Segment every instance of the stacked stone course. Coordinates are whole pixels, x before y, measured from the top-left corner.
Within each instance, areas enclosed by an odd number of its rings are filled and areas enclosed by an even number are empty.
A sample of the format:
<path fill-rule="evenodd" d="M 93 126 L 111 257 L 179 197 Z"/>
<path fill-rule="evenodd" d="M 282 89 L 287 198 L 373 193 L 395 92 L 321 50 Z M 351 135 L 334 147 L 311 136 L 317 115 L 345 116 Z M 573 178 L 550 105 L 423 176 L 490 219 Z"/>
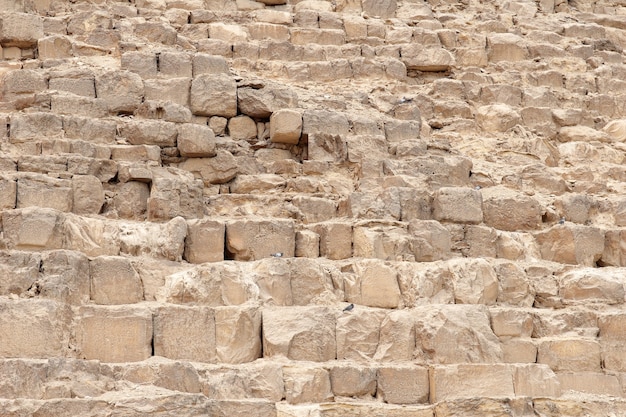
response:
<path fill-rule="evenodd" d="M 626 111 L 624 104 L 626 9 L 619 1 L 514 0 L 510 1 L 386 0 L 0 0 L 0 416 L 227 416 L 296 417 L 393 416 L 602 416 L 626 414 L 626 248 L 622 243 L 626 225 L 625 171 Z"/>

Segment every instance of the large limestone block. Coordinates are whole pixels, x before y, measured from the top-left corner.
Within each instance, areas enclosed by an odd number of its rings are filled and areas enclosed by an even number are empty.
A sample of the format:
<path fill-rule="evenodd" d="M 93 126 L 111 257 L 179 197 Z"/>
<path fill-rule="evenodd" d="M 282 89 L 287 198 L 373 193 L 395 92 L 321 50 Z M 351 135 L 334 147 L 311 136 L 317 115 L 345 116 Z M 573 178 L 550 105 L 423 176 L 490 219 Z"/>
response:
<path fill-rule="evenodd" d="M 527 46 L 523 38 L 517 35 L 510 33 L 496 33 L 488 35 L 487 39 L 488 55 L 490 62 L 511 61 L 521 61 L 527 59 L 529 55 Z"/>
<path fill-rule="evenodd" d="M 237 87 L 234 78 L 227 74 L 217 73 L 219 74 L 202 74 L 193 79 L 191 87 L 190 106 L 193 114 L 203 116 L 212 116 L 233 117 L 237 115 Z"/>
<path fill-rule="evenodd" d="M 192 59 L 191 55 L 185 52 L 164 51 L 159 54 L 159 72 L 160 74 L 169 78 L 192 78 Z"/>
<path fill-rule="evenodd" d="M 377 370 L 374 368 L 354 365 L 352 364 L 341 364 L 333 366 L 329 369 L 332 391 L 335 396 L 348 397 L 353 397 L 370 399 L 376 394 L 377 380 Z"/>
<path fill-rule="evenodd" d="M 352 223 L 333 221 L 328 222 L 319 223 L 314 226 L 314 230 L 320 237 L 320 256 L 326 257 L 333 260 L 350 258 L 352 255 Z"/>
<path fill-rule="evenodd" d="M 36 45 L 38 39 L 44 37 L 43 24 L 43 18 L 37 15 L 22 13 L 0 13 L 0 41 L 3 47 L 11 47 L 28 48 Z"/>
<path fill-rule="evenodd" d="M 547 364 L 554 372 L 563 371 L 570 371 L 574 372 L 585 371 L 601 371 L 601 352 L 600 345 L 597 341 L 593 340 L 578 338 L 560 338 L 558 339 L 550 339 L 541 341 L 538 346 L 537 363 Z"/>
<path fill-rule="evenodd" d="M 319 362 L 329 361 L 336 359 L 335 313 L 327 307 L 275 307 L 277 308 L 264 308 L 262 322 L 263 348 L 264 357 L 273 357 L 282 356 L 292 360 L 305 360 Z"/>
<path fill-rule="evenodd" d="M 494 304 L 498 298 L 499 292 L 498 278 L 494 269 L 486 260 L 478 258 L 470 259 L 457 258 L 449 261 L 447 265 L 452 275 L 452 278 L 455 300 L 457 304 L 484 304 L 489 305 Z"/>
<path fill-rule="evenodd" d="M 270 140 L 275 143 L 297 144 L 299 142 L 302 130 L 302 115 L 297 111 L 289 109 L 283 109 L 273 112 L 270 118 Z"/>
<path fill-rule="evenodd" d="M 414 316 L 410 310 L 392 310 L 384 319 L 381 324 L 379 335 L 380 341 L 376 349 L 374 359 L 378 361 L 411 361 L 417 356 L 421 356 L 421 352 L 416 352 L 416 340 Z"/>
<path fill-rule="evenodd" d="M 356 306 L 352 311 L 343 313 L 337 319 L 336 329 L 337 345 L 337 360 L 359 360 L 365 358 L 373 358 L 379 344 L 379 334 L 382 322 L 386 315 L 384 310 L 371 309 L 359 306 Z M 334 391 L 336 395 L 341 395 Z"/>
<path fill-rule="evenodd" d="M 330 199 L 306 196 L 299 195 L 293 198 L 292 202 L 300 212 L 299 215 L 304 223 L 314 223 L 331 220 L 336 216 L 337 210 L 337 203 Z"/>
<path fill-rule="evenodd" d="M 540 314 L 534 314 L 534 321 L 533 338 L 565 336 L 572 337 L 581 336 L 591 338 L 597 337 L 599 331 L 596 314 L 592 311 L 583 309 L 571 308 L 566 309 L 550 310 L 542 310 Z"/>
<path fill-rule="evenodd" d="M 62 226 L 63 220 L 60 213 L 57 210 L 34 207 L 28 207 L 23 209 L 4 211 L 2 213 L 2 222 L 4 235 L 8 248 L 20 250 L 38 250 L 61 249 L 63 246 Z"/>
<path fill-rule="evenodd" d="M 68 306 L 49 300 L 17 300 L 1 299 L 0 304 L 0 332 L 3 336 L 0 340 L 0 355 L 5 358 L 17 357 L 26 358 L 44 358 L 69 356 L 69 324 L 72 319 L 72 313 Z"/>
<path fill-rule="evenodd" d="M 60 137 L 63 132 L 63 128 L 62 119 L 55 114 L 35 112 L 36 113 L 20 113 L 11 115 L 10 122 L 10 138 L 11 142 L 19 142 L 26 141 L 30 139 L 39 139 Z"/>
<path fill-rule="evenodd" d="M 176 146 L 176 140 L 178 133 L 176 124 L 167 122 L 152 120 L 132 120 L 124 123 L 119 126 L 119 130 L 120 136 L 124 137 L 131 145 L 155 145 L 163 147 L 167 147 Z"/>
<path fill-rule="evenodd" d="M 615 397 L 623 396 L 623 392 L 618 377 L 615 375 L 606 374 L 601 372 L 585 372 L 578 371 L 574 372 L 558 372 L 558 379 L 564 392 L 569 391 L 573 391 L 591 394 L 604 395 Z"/>
<path fill-rule="evenodd" d="M 37 290 L 40 296 L 75 305 L 87 303 L 89 299 L 89 259 L 81 252 L 65 250 L 57 250 L 53 251 L 46 251 L 41 255 L 40 273 L 36 284 L 33 288 Z"/>
<path fill-rule="evenodd" d="M 147 201 L 150 196 L 149 185 L 146 183 L 138 181 L 130 181 L 119 185 L 113 198 L 113 203 L 119 218 L 128 219 L 142 220 L 146 218 L 147 208 Z"/>
<path fill-rule="evenodd" d="M 602 358 L 602 364 L 604 369 L 609 371 L 626 372 L 626 358 L 624 354 L 623 347 L 623 341 L 610 341 L 606 342 L 604 340 L 601 344 Z"/>
<path fill-rule="evenodd" d="M 456 62 L 453 54 L 444 48 L 430 47 L 426 47 L 420 44 L 413 43 L 401 46 L 402 61 L 408 70 L 413 70 L 429 72 L 439 72 L 448 71 Z"/>
<path fill-rule="evenodd" d="M 257 300 L 259 296 L 259 291 L 256 287 L 252 277 L 248 276 L 238 263 L 228 262 L 206 264 L 182 271 L 178 271 L 169 275 L 164 279 L 165 285 L 160 288 L 157 296 L 160 301 L 171 303 L 182 304 L 188 303 L 209 306 L 240 305 L 253 300 Z"/>
<path fill-rule="evenodd" d="M 226 249 L 230 255 L 235 260 L 245 261 L 256 260 L 269 257 L 273 254 L 278 253 L 282 253 L 282 257 L 293 257 L 295 249 L 295 235 L 294 222 L 291 220 L 275 219 L 277 220 L 237 220 L 229 221 L 226 225 Z"/>
<path fill-rule="evenodd" d="M 534 290 L 531 285 L 526 273 L 520 266 L 512 262 L 503 261 L 496 264 L 495 269 L 498 278 L 499 286 L 498 297 L 497 302 L 503 305 L 510 305 L 531 307 L 534 303 L 535 295 Z"/>
<path fill-rule="evenodd" d="M 625 281 L 620 269 L 614 268 L 604 268 L 600 270 L 593 268 L 582 268 L 568 272 L 561 277 L 560 283 L 559 294 L 567 304 L 580 304 L 594 302 L 600 302 L 604 304 L 623 304 L 625 301 Z"/>
<path fill-rule="evenodd" d="M 152 315 L 148 309 L 133 307 L 100 307 L 86 306 L 81 308 L 79 313 L 76 340 L 78 351 L 81 358 L 99 360 L 103 362 L 131 362 L 144 360 L 152 356 L 152 338 L 153 328 Z"/>
<path fill-rule="evenodd" d="M 533 318 L 528 312 L 510 308 L 496 308 L 490 310 L 491 326 L 495 335 L 501 338 L 518 337 L 531 337 L 533 330 Z"/>
<path fill-rule="evenodd" d="M 4 72 L 0 78 L 0 91 L 4 100 L 13 100 L 22 97 L 34 97 L 34 95 L 47 89 L 46 81 L 42 73 L 28 69 L 24 69 L 20 70 L 15 70 Z"/>
<path fill-rule="evenodd" d="M 452 285 L 453 279 L 452 273 L 445 263 L 437 262 L 419 264 L 419 266 L 412 262 L 403 262 L 394 265 L 398 272 L 398 281 L 401 291 L 404 304 L 408 307 L 414 307 L 423 303 L 447 304 L 454 303 L 454 289 Z"/>
<path fill-rule="evenodd" d="M 315 403 L 331 401 L 333 398 L 329 373 L 326 369 L 314 367 L 304 367 L 288 366 L 283 368 L 283 373 L 285 388 L 285 398 L 287 402 L 293 404 L 314 402 Z"/>
<path fill-rule="evenodd" d="M 158 72 L 157 65 L 157 56 L 154 52 L 148 51 L 130 51 L 122 53 L 121 57 L 121 69 L 130 71 L 139 75 L 145 79 L 155 78 Z"/>
<path fill-rule="evenodd" d="M 469 188 L 455 187 L 443 187 L 435 192 L 433 203 L 433 214 L 436 220 L 463 223 L 481 223 L 483 219 L 482 200 L 481 192 Z"/>
<path fill-rule="evenodd" d="M 483 306 L 457 305 L 443 305 L 435 308 L 423 306 L 416 308 L 412 313 L 415 325 L 416 345 L 426 360 L 436 363 L 446 364 L 463 363 L 495 363 L 502 362 L 502 352 L 499 341 L 491 329 L 488 310 Z"/>
<path fill-rule="evenodd" d="M 591 142 L 595 141 L 602 142 L 610 142 L 610 137 L 605 132 L 597 130 L 587 126 L 578 125 L 574 126 L 565 126 L 560 128 L 557 135 L 557 139 L 561 142 Z"/>
<path fill-rule="evenodd" d="M 375 260 L 363 260 L 354 264 L 355 273 L 358 278 L 356 285 L 358 289 L 358 295 L 349 297 L 349 301 L 353 301 L 357 303 L 372 307 L 385 308 L 399 308 L 401 301 L 401 295 L 398 283 L 396 270 L 390 266 Z"/>
<path fill-rule="evenodd" d="M 68 212 L 72 210 L 73 195 L 72 184 L 70 180 L 55 179 L 45 175 L 31 175 L 18 178 L 17 183 L 17 193 L 16 208 L 35 207 L 42 207 L 49 208 L 64 212 Z"/>
<path fill-rule="evenodd" d="M 596 227 L 577 225 L 567 223 L 562 225 L 556 225 L 547 230 L 536 233 L 535 236 L 542 258 L 551 261 L 569 264 L 577 264 L 587 266 L 594 266 L 596 262 L 600 259 L 604 250 L 605 239 L 604 238 L 604 232 Z"/>
<path fill-rule="evenodd" d="M 73 195 L 72 212 L 79 214 L 99 214 L 104 203 L 105 199 L 105 195 L 102 183 L 98 178 L 92 175 L 76 175 L 72 177 L 72 197 Z"/>
<path fill-rule="evenodd" d="M 141 279 L 128 258 L 116 256 L 106 256 L 93 259 L 90 263 L 90 270 L 91 300 L 97 304 L 128 304 L 137 303 L 143 300 L 143 289 Z"/>
<path fill-rule="evenodd" d="M 144 86 L 141 77 L 137 74 L 126 71 L 111 71 L 96 77 L 96 96 L 105 100 L 109 108 L 112 113 L 133 113 L 139 106 L 142 102 L 144 93 Z"/>
<path fill-rule="evenodd" d="M 145 92 L 145 101 L 164 101 L 183 106 L 188 106 L 191 83 L 191 77 L 185 77 L 183 78 L 144 80 Z"/>
<path fill-rule="evenodd" d="M 429 262 L 446 259 L 450 256 L 451 248 L 451 236 L 449 230 L 444 227 L 438 222 L 434 220 L 421 220 L 413 219 L 409 224 L 408 230 L 411 236 L 411 249 L 417 262 Z"/>
<path fill-rule="evenodd" d="M 362 0 L 362 6 L 363 12 L 369 16 L 374 17 L 383 18 L 391 18 L 395 17 L 397 5 L 396 0 L 386 0 L 382 1 L 376 0 Z"/>
<path fill-rule="evenodd" d="M 41 257 L 39 254 L 19 251 L 2 251 L 0 254 L 0 275 L 3 279 L 0 283 L 0 295 L 5 296 L 11 294 L 15 294 L 19 295 L 28 291 L 39 277 L 39 268 L 41 261 Z"/>
<path fill-rule="evenodd" d="M 502 342 L 503 360 L 504 363 L 535 363 L 537 356 L 537 348 L 533 341 L 529 339 L 524 339 L 512 338 L 514 339 L 509 339 Z"/>
<path fill-rule="evenodd" d="M 314 304 L 322 300 L 328 301 L 330 300 L 339 301 L 338 297 L 342 295 L 341 291 L 336 290 L 336 278 L 337 271 L 329 268 L 315 260 L 303 258 L 293 258 L 284 260 L 288 267 L 289 278 L 289 282 L 291 293 L 291 298 L 294 305 L 303 305 Z M 260 264 L 266 264 L 269 270 L 273 269 L 280 260 L 269 259 L 260 262 Z M 255 269 L 259 272 L 262 270 Z"/>
<path fill-rule="evenodd" d="M 254 361 L 262 356 L 261 327 L 261 312 L 258 308 L 254 308 L 233 306 L 234 307 L 220 307 L 215 309 L 215 325 L 216 357 L 218 362 L 223 363 L 245 363 Z"/>
<path fill-rule="evenodd" d="M 270 85 L 264 85 L 260 88 L 250 87 L 239 87 L 237 90 L 238 105 L 240 112 L 254 118 L 268 118 L 276 111 L 298 107 L 298 97 L 295 91 L 288 88 L 269 84 Z"/>
<path fill-rule="evenodd" d="M 559 379 L 555 373 L 546 365 L 534 364 L 522 364 L 513 366 L 514 377 L 515 396 L 543 397 L 559 397 L 561 394 L 561 385 Z"/>
<path fill-rule="evenodd" d="M 223 365 L 206 372 L 202 382 L 202 391 L 207 397 L 219 399 L 264 399 L 274 402 L 278 402 L 285 397 L 283 374 L 281 364 L 264 361 L 256 361 L 242 366 L 230 365 Z"/>
<path fill-rule="evenodd" d="M 307 149 L 308 153 L 308 159 L 314 161 L 337 162 L 341 162 L 346 160 L 348 156 L 348 149 L 346 141 L 341 135 L 326 133 L 313 133 L 308 136 L 308 145 Z"/>
<path fill-rule="evenodd" d="M 393 366 L 386 366 L 378 368 L 378 379 L 377 394 L 384 402 L 392 404 L 413 404 L 428 403 L 429 397 L 429 372 L 427 368 L 417 366 L 395 365 Z"/>
<path fill-rule="evenodd" d="M 17 183 L 15 178 L 10 178 L 2 176 L 0 179 L 0 210 L 12 209 L 16 208 L 17 194 Z"/>
<path fill-rule="evenodd" d="M 248 140 L 257 138 L 257 126 L 255 121 L 251 118 L 245 115 L 240 115 L 230 119 L 228 123 L 228 130 L 230 137 L 234 140 Z"/>
<path fill-rule="evenodd" d="M 96 144 L 115 144 L 117 129 L 116 121 L 93 119 L 89 117 L 97 117 L 93 114 L 86 114 L 87 117 L 72 116 L 70 115 L 63 117 L 63 128 L 66 138 L 81 140 Z M 81 103 L 83 109 L 85 109 L 85 104 Z M 83 112 L 77 111 L 78 115 Z"/>
<path fill-rule="evenodd" d="M 239 42 L 246 42 L 248 39 L 248 34 L 245 27 L 240 26 L 235 24 L 226 24 L 222 22 L 209 23 L 209 36 L 210 38 L 222 40 L 232 44 Z"/>
<path fill-rule="evenodd" d="M 527 195 L 517 192 L 505 187 L 488 187 L 482 190 L 483 204 L 483 214 L 485 224 L 500 230 L 513 231 L 535 229 L 539 228 L 542 222 L 543 209 L 537 200 Z"/>
<path fill-rule="evenodd" d="M 214 133 L 208 126 L 189 123 L 186 123 L 178 126 L 177 146 L 182 157 L 191 157 L 195 158 L 200 157 L 212 157 L 216 155 L 216 146 Z"/>
<path fill-rule="evenodd" d="M 184 218 L 202 218 L 204 212 L 202 191 L 203 187 L 202 181 L 194 178 L 193 174 L 186 171 L 174 168 L 152 168 L 152 181 L 150 193 L 150 197 L 148 200 L 148 216 L 149 220 L 168 220 L 180 216 Z"/>
<path fill-rule="evenodd" d="M 187 221 L 188 230 L 185 244 L 184 259 L 191 263 L 217 262 L 224 260 L 225 223 L 220 221 L 208 219 L 195 219 Z"/>
<path fill-rule="evenodd" d="M 202 74 L 214 74 L 218 73 L 229 74 L 229 67 L 225 58 L 221 56 L 205 54 L 203 53 L 195 53 L 192 58 L 192 63 L 193 77 L 196 77 Z"/>
<path fill-rule="evenodd" d="M 522 123 L 522 119 L 519 113 L 511 107 L 505 104 L 493 104 L 479 107 L 476 113 L 476 120 L 480 128 L 489 133 L 494 133 L 505 132 L 517 125 Z"/>
<path fill-rule="evenodd" d="M 313 133 L 318 133 L 322 132 L 331 133 L 337 135 L 348 135 L 350 127 L 347 117 L 342 113 L 325 110 L 308 110 L 303 113 L 303 135 L 307 136 Z"/>
<path fill-rule="evenodd" d="M 353 256 L 357 257 L 372 258 L 376 258 L 386 260 L 414 260 L 412 241 L 405 228 L 401 227 L 390 226 L 367 225 L 353 227 Z"/>
<path fill-rule="evenodd" d="M 143 223 L 119 223 L 119 235 L 120 253 L 133 256 L 147 256 L 175 261 L 181 261 L 185 245 L 185 239 L 187 235 L 187 222 L 181 217 L 176 217 L 166 223 L 155 223 L 151 222 Z"/>
<path fill-rule="evenodd" d="M 622 341 L 626 340 L 626 313 L 610 313 L 608 314 L 603 314 L 598 317 L 599 334 L 600 340 L 618 341 Z"/>
<path fill-rule="evenodd" d="M 436 366 L 430 370 L 430 399 L 431 403 L 458 398 L 485 397 L 496 397 L 500 396 L 511 397 L 515 395 L 513 380 L 514 370 L 511 366 L 498 364 L 457 364 L 459 365 Z"/>
<path fill-rule="evenodd" d="M 214 310 L 203 306 L 190 307 L 174 306 L 159 307 L 154 314 L 154 355 L 166 357 L 172 359 L 214 363 L 216 359 L 216 332 Z"/>
<path fill-rule="evenodd" d="M 228 182 L 234 178 L 239 171 L 239 165 L 233 155 L 228 151 L 221 149 L 217 149 L 215 157 L 209 158 L 190 158 L 178 165 L 179 168 L 199 175 L 206 186 L 213 184 L 222 184 Z"/>

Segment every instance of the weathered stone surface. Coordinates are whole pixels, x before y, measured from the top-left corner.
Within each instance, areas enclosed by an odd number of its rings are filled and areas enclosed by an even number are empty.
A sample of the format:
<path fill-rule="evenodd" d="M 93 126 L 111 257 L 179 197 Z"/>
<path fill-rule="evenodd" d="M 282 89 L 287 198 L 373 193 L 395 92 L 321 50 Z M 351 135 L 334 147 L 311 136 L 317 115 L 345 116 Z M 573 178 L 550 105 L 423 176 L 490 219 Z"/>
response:
<path fill-rule="evenodd" d="M 43 37 L 43 19 L 39 16 L 31 14 L 21 13 L 2 13 L 0 16 L 0 41 L 4 47 L 15 47 L 26 48 L 31 47 L 36 45 L 38 39 Z"/>
<path fill-rule="evenodd" d="M 537 363 L 548 364 L 553 371 L 570 371 L 574 372 L 585 371 L 600 371 L 601 354 L 600 349 L 600 345 L 598 342 L 591 340 L 568 338 L 545 340 L 539 343 L 538 350 Z"/>
<path fill-rule="evenodd" d="M 148 256 L 175 261 L 182 260 L 187 232 L 187 222 L 181 217 L 176 217 L 166 223 L 120 223 L 119 228 L 119 241 L 120 253 L 133 256 Z"/>
<path fill-rule="evenodd" d="M 319 223 L 314 226 L 314 230 L 320 237 L 320 255 L 332 259 L 344 259 L 352 256 L 352 227 L 350 223 L 346 222 L 331 221 Z"/>
<path fill-rule="evenodd" d="M 310 367 L 283 367 L 283 374 L 285 385 L 286 401 L 293 404 L 330 401 L 333 397 L 329 373 L 326 369 Z"/>
<path fill-rule="evenodd" d="M 177 146 L 182 157 L 212 157 L 216 155 L 215 144 L 215 136 L 212 130 L 208 126 L 186 123 L 178 126 Z"/>
<path fill-rule="evenodd" d="M 462 188 L 442 187 L 435 193 L 433 201 L 433 216 L 440 221 L 447 221 L 463 223 L 481 223 L 483 219 L 482 200 L 481 192 L 467 188 Z"/>
<path fill-rule="evenodd" d="M 214 158 L 191 158 L 179 164 L 178 167 L 182 169 L 193 173 L 197 173 L 203 181 L 206 186 L 213 184 L 221 184 L 226 183 L 233 179 L 239 171 L 239 166 L 236 160 L 231 153 L 225 150 L 218 149 Z"/>
<path fill-rule="evenodd" d="M 143 182 L 137 181 L 128 181 L 118 187 L 115 195 L 113 198 L 113 203 L 118 216 L 121 218 L 130 219 L 145 219 L 148 207 L 147 201 L 150 195 L 149 185 Z"/>
<path fill-rule="evenodd" d="M 402 366 L 386 366 L 378 369 L 378 380 L 377 393 L 386 403 L 395 404 L 411 404 L 428 403 L 429 393 L 429 372 L 426 367 Z"/>
<path fill-rule="evenodd" d="M 477 109 L 476 120 L 479 126 L 485 131 L 491 133 L 505 132 L 517 125 L 522 123 L 522 119 L 518 112 L 511 107 L 505 104 L 495 104 L 491 105 L 483 106 Z"/>
<path fill-rule="evenodd" d="M 179 216 L 186 218 L 198 218 L 203 217 L 202 192 L 202 181 L 195 179 L 191 173 L 179 169 L 171 168 L 152 168 L 152 174 L 153 178 L 148 203 L 148 218 L 152 220 L 162 219 L 166 220 Z"/>
<path fill-rule="evenodd" d="M 622 304 L 626 301 L 625 296 L 624 277 L 620 274 L 619 269 L 607 268 L 601 271 L 591 268 L 583 268 L 569 272 L 563 275 L 560 282 L 559 295 L 563 298 L 564 302 L 574 304 L 579 303 L 600 302 L 608 304 Z"/>
<path fill-rule="evenodd" d="M 460 364 L 443 367 L 437 366 L 431 369 L 430 376 L 430 402 L 437 402 L 449 399 L 459 398 L 482 397 L 515 396 L 513 380 L 513 370 L 510 366 L 492 364 L 488 365 L 476 364 Z"/>
<path fill-rule="evenodd" d="M 72 207 L 72 211 L 77 214 L 99 214 L 104 203 L 105 195 L 101 181 L 93 175 L 76 175 L 72 177 L 72 194 L 73 198 Z"/>
<path fill-rule="evenodd" d="M 33 139 L 38 139 L 58 137 L 62 134 L 62 118 L 53 114 L 36 112 L 38 113 L 34 113 L 22 114 L 20 113 L 12 115 L 10 120 L 11 126 L 10 137 L 11 141 L 18 142 Z"/>
<path fill-rule="evenodd" d="M 191 263 L 217 262 L 224 260 L 224 248 L 225 224 L 220 221 L 208 219 L 193 219 L 187 221 L 188 230 L 185 244 L 184 259 Z"/>
<path fill-rule="evenodd" d="M 228 123 L 228 131 L 232 139 L 237 140 L 248 140 L 257 138 L 257 126 L 254 120 L 247 116 L 243 115 L 239 115 L 230 119 Z"/>
<path fill-rule="evenodd" d="M 298 144 L 302 130 L 302 117 L 300 113 L 294 110 L 286 109 L 282 109 L 273 112 L 270 118 L 270 140 L 275 143 Z"/>
<path fill-rule="evenodd" d="M 233 117 L 237 115 L 237 89 L 235 81 L 230 75 L 218 73 L 219 74 L 202 74 L 193 79 L 191 86 L 190 106 L 193 113 L 197 115 L 206 116 L 214 116 Z"/>
<path fill-rule="evenodd" d="M 326 307 L 283 307 L 271 309 L 267 308 L 263 309 L 263 357 L 271 357 L 282 356 L 294 360 L 305 360 L 319 362 L 334 360 L 336 356 L 335 315 Z"/>
<path fill-rule="evenodd" d="M 137 121 L 133 120 L 122 124 L 119 128 L 120 135 L 125 138 L 131 145 L 155 145 L 163 147 L 170 146 L 176 146 L 176 139 L 178 134 L 177 125 L 168 122 L 147 120 Z"/>
<path fill-rule="evenodd" d="M 10 337 L 4 337 L 0 339 L 0 352 L 4 358 L 16 357 L 39 358 L 61 357 L 69 354 L 68 348 L 69 338 L 69 324 L 72 319 L 72 313 L 68 306 L 49 300 L 19 300 L 1 299 L 0 304 L 0 329 L 4 335 L 10 335 Z"/>
<path fill-rule="evenodd" d="M 526 59 L 528 56 L 528 50 L 526 44 L 522 38 L 511 33 L 496 33 L 494 34 L 490 34 L 487 38 L 489 60 L 490 62 L 511 61 L 520 61 Z"/>
<path fill-rule="evenodd" d="M 604 233 L 599 229 L 594 227 L 574 225 L 567 223 L 563 225 L 557 225 L 544 231 L 536 233 L 535 236 L 542 258 L 546 260 L 570 264 L 578 264 L 588 266 L 592 266 L 601 258 L 604 247 Z"/>
<path fill-rule="evenodd" d="M 357 360 L 365 358 L 373 358 L 379 344 L 379 333 L 381 328 L 381 324 L 386 315 L 386 311 L 377 309 L 363 308 L 360 306 L 355 306 L 357 314 L 346 312 L 337 317 L 336 329 L 337 347 L 337 360 Z M 343 395 L 336 392 L 335 395 Z"/>
<path fill-rule="evenodd" d="M 105 100 L 111 112 L 116 113 L 131 113 L 136 110 L 141 103 L 143 98 L 144 90 L 143 82 L 140 75 L 126 71 L 113 71 L 97 76 L 95 81 L 96 89 L 96 96 Z"/>
<path fill-rule="evenodd" d="M 342 136 L 333 134 L 319 133 L 315 133 L 308 136 L 308 159 L 315 161 L 338 162 L 346 160 L 348 151 L 346 142 Z"/>
<path fill-rule="evenodd" d="M 292 89 L 276 86 L 268 85 L 261 88 L 241 87 L 237 89 L 237 93 L 238 107 L 242 113 L 255 118 L 268 118 L 275 112 L 282 109 L 288 109 L 298 107 L 298 98 L 296 93 Z"/>
<path fill-rule="evenodd" d="M 282 253 L 282 257 L 293 257 L 295 249 L 295 233 L 293 221 L 287 220 L 237 220 L 226 223 L 226 249 L 232 258 L 236 260 L 256 260 L 269 257 L 273 254 L 278 253 Z"/>
<path fill-rule="evenodd" d="M 449 70 L 455 63 L 455 58 L 449 51 L 443 48 L 427 47 L 417 44 L 410 44 L 406 46 L 402 46 L 401 51 L 402 61 L 406 66 L 407 69 L 429 72 L 440 72 Z"/>
<path fill-rule="evenodd" d="M 169 306 L 159 308 L 154 314 L 154 354 L 172 359 L 183 359 L 201 362 L 214 362 L 216 358 L 216 336 L 214 311 L 206 307 L 196 307 Z"/>
<path fill-rule="evenodd" d="M 376 392 L 377 382 L 377 372 L 375 368 L 356 366 L 349 364 L 339 365 L 334 366 L 329 369 L 332 392 L 335 396 L 352 397 L 371 399 Z"/>
<path fill-rule="evenodd" d="M 59 212 L 52 209 L 39 208 L 35 207 L 30 207 L 22 209 L 2 212 L 2 221 L 4 236 L 7 241 L 7 246 L 12 249 L 26 250 L 59 249 L 63 247 L 61 230 L 62 226 L 62 221 Z"/>
<path fill-rule="evenodd" d="M 220 307 L 215 310 L 215 322 L 216 356 L 218 362 L 225 363 L 242 363 L 251 362 L 261 357 L 262 353 L 261 330 L 261 311 L 256 308 L 244 308 L 238 307 Z"/>
<path fill-rule="evenodd" d="M 80 357 L 87 359 L 95 359 L 105 362 L 131 362 L 144 360 L 151 356 L 152 334 L 153 330 L 152 315 L 148 309 L 133 307 L 85 307 L 81 308 L 78 319 L 77 340 L 77 346 Z"/>
<path fill-rule="evenodd" d="M 533 229 L 537 229 L 541 224 L 542 208 L 537 200 L 529 196 L 514 191 L 504 187 L 489 187 L 481 191 L 483 199 L 483 214 L 485 224 L 500 230 L 513 231 Z"/>
<path fill-rule="evenodd" d="M 355 282 L 346 283 L 346 291 L 348 295 L 348 301 L 372 307 L 387 308 L 399 308 L 401 300 L 401 294 L 397 279 L 397 272 L 392 268 L 379 261 L 371 260 L 364 260 L 353 264 L 357 279 Z"/>
<path fill-rule="evenodd" d="M 42 175 L 37 176 L 33 175 L 18 178 L 17 183 L 17 193 L 16 208 L 33 207 L 44 207 L 54 209 L 59 211 L 68 212 L 72 210 L 73 194 L 72 185 L 71 181 L 55 179 Z"/>
<path fill-rule="evenodd" d="M 90 270 L 91 300 L 97 304 L 130 304 L 139 302 L 143 300 L 143 289 L 140 277 L 131 264 L 129 258 L 117 257 L 97 257 L 90 262 Z"/>

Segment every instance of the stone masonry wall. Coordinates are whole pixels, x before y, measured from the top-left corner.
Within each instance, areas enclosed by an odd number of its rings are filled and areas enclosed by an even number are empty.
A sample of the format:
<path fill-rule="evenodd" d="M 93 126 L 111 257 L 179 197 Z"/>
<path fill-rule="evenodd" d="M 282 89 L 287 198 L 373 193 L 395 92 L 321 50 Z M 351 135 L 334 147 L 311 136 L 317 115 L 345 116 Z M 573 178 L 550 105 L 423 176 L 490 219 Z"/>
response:
<path fill-rule="evenodd" d="M 0 416 L 229 416 L 291 417 L 626 416 L 626 196 L 626 63 L 626 8 L 622 1 L 525 0 L 0 0 Z"/>

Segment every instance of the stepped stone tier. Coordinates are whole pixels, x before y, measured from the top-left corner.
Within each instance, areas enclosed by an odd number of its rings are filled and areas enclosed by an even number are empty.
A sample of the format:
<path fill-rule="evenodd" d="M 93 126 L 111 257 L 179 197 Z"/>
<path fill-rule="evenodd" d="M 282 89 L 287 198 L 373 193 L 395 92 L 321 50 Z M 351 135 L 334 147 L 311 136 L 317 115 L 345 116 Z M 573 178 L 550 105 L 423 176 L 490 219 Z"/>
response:
<path fill-rule="evenodd" d="M 0 417 L 211 416 L 308 417 L 626 416 L 626 71 L 626 2 L 613 0 L 0 0 Z"/>

